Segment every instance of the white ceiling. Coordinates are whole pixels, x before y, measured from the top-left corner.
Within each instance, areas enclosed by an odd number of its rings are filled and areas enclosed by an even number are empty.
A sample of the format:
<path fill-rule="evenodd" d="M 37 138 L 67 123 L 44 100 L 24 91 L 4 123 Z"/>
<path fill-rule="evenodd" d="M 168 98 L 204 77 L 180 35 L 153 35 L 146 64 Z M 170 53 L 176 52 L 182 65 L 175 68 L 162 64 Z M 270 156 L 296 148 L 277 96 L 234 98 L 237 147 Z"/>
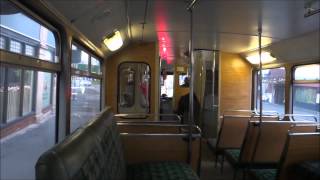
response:
<path fill-rule="evenodd" d="M 304 19 L 304 0 L 198 0 L 194 8 L 194 48 L 205 49 L 214 49 L 228 52 L 241 53 L 249 51 L 258 48 L 258 32 L 259 21 L 262 25 L 262 42 L 264 46 L 269 44 L 296 37 L 313 32 L 319 32 L 319 25 L 320 19 L 319 13 Z M 188 48 L 188 42 L 190 35 L 190 15 L 186 8 L 191 0 L 44 0 L 52 5 L 69 20 L 74 20 L 73 24 L 94 43 L 101 48 L 102 37 L 110 33 L 115 29 L 121 30 L 122 35 L 126 42 L 155 41 L 162 37 L 166 37 L 166 42 L 169 58 L 179 58 Z M 146 11 L 144 31 L 142 25 Z M 149 3 L 145 12 L 146 2 Z M 108 56 L 111 52 L 106 52 Z"/>

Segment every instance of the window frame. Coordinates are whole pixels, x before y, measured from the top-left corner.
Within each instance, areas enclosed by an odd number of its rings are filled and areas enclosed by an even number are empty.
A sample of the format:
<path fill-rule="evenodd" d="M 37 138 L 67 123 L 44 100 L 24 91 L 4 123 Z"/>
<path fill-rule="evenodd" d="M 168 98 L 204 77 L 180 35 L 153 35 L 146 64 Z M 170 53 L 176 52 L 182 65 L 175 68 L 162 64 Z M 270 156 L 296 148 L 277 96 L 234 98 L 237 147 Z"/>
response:
<path fill-rule="evenodd" d="M 7 108 L 3 108 L 4 112 L 3 117 L 0 117 L 1 124 L 0 128 L 4 128 L 21 120 L 27 117 L 35 114 L 36 89 L 37 83 L 37 76 L 38 72 L 47 72 L 52 74 L 56 74 L 57 81 L 58 83 L 60 77 L 62 60 L 61 51 L 61 38 L 60 31 L 48 22 L 32 11 L 25 5 L 18 1 L 14 0 L 7 0 L 10 4 L 16 8 L 20 13 L 29 18 L 40 25 L 48 29 L 53 34 L 55 41 L 55 54 L 53 54 L 53 60 L 52 62 L 41 59 L 39 57 L 31 56 L 25 54 L 25 47 L 30 44 L 22 42 L 19 39 L 2 36 L 5 40 L 4 49 L 0 49 L 0 56 L 1 54 L 0 62 L 5 71 L 5 76 L 7 76 L 8 68 L 15 68 L 21 70 L 21 82 L 20 87 L 21 89 L 19 109 L 19 116 L 13 120 L 8 123 L 4 123 L 7 121 Z M 23 98 L 24 94 L 23 89 L 25 83 L 24 80 L 24 75 L 26 70 L 30 70 L 34 72 L 33 79 L 34 80 L 33 85 L 34 90 L 33 92 L 31 112 L 27 113 L 23 116 Z M 10 50 L 10 45 L 12 40 L 20 43 L 21 47 L 21 52 L 17 53 Z M 56 114 L 55 123 L 58 127 L 58 109 L 59 100 L 57 95 L 56 98 Z M 53 79 L 52 77 L 51 86 L 50 100 L 49 104 L 53 104 L 53 96 L 52 98 L 53 90 Z M 4 88 L 7 89 L 8 84 L 5 78 Z M 8 98 L 5 93 L 4 98 L 4 103 L 7 103 L 6 99 Z M 57 93 L 58 95 L 59 88 L 57 83 L 56 95 Z M 57 143 L 57 132 L 55 132 L 55 140 Z M 36 52 L 34 48 L 34 55 Z M 35 47 L 31 45 L 33 48 Z"/>

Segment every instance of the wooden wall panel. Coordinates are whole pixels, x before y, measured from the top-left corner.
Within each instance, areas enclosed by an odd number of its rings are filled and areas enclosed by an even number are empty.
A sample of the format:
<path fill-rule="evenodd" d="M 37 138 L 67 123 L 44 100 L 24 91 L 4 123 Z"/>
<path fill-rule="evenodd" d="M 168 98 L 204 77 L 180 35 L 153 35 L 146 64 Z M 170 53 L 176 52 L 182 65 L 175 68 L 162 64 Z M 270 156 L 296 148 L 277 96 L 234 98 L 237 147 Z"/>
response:
<path fill-rule="evenodd" d="M 242 59 L 239 55 L 230 53 L 221 52 L 220 57 L 220 87 L 219 94 L 220 100 L 219 98 L 220 115 L 222 115 L 225 110 L 236 109 L 251 109 L 252 80 L 252 67 L 246 60 Z"/>
<path fill-rule="evenodd" d="M 157 100 L 159 96 L 156 93 L 156 88 L 158 88 L 158 84 L 157 77 L 158 75 L 156 71 L 158 64 L 158 59 L 156 59 L 156 43 L 140 43 L 138 44 L 131 44 L 121 50 L 117 53 L 106 59 L 105 67 L 106 71 L 105 75 L 106 79 L 105 95 L 105 101 L 107 106 L 111 106 L 114 113 L 117 113 L 117 98 L 118 94 L 117 93 L 118 89 L 117 85 L 118 81 L 118 67 L 121 63 L 126 62 L 143 62 L 149 64 L 151 69 L 151 80 L 150 109 L 150 113 L 156 112 L 156 108 L 158 108 L 157 104 L 158 104 Z"/>

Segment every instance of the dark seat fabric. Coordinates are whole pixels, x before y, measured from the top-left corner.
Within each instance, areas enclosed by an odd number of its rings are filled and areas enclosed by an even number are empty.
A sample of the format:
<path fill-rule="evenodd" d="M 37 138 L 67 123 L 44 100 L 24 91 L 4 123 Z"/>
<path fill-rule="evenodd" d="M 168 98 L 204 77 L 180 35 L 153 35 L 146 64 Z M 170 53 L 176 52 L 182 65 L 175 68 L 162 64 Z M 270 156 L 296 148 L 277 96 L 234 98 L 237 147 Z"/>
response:
<path fill-rule="evenodd" d="M 128 172 L 127 176 L 128 176 L 127 180 L 197 180 L 199 179 L 190 166 L 184 163 L 174 162 L 155 162 L 153 163 L 146 163 L 130 165 L 128 167 Z"/>
<path fill-rule="evenodd" d="M 254 169 L 250 171 L 254 178 L 254 179 L 259 180 L 276 180 L 277 178 L 277 169 Z"/>
<path fill-rule="evenodd" d="M 240 149 L 226 149 L 225 152 L 228 157 L 234 162 L 238 162 L 238 161 L 240 157 Z"/>
<path fill-rule="evenodd" d="M 94 119 L 73 133 L 64 140 L 43 154 L 38 160 L 36 166 L 36 179 L 39 180 L 118 180 L 133 179 L 140 180 L 146 179 L 150 180 L 167 179 L 173 179 L 198 180 L 197 176 L 187 164 L 171 162 L 138 164 L 127 167 L 125 160 L 119 132 L 113 115 L 110 111 L 104 111 Z"/>
<path fill-rule="evenodd" d="M 293 166 L 293 168 L 292 168 L 296 175 L 300 177 L 301 179 L 312 180 L 319 180 L 320 178 L 320 161 L 318 160 L 315 160 L 311 161 L 306 161 L 299 164 Z"/>
<path fill-rule="evenodd" d="M 94 179 L 101 180 L 99 179 L 114 180 L 125 180 L 126 176 L 125 163 L 120 143 L 119 133 L 117 131 L 115 122 L 112 120 L 113 116 L 111 112 L 102 113 L 86 125 L 79 129 L 78 129 L 63 141 L 42 155 L 39 159 L 36 165 L 36 180 L 89 180 Z"/>

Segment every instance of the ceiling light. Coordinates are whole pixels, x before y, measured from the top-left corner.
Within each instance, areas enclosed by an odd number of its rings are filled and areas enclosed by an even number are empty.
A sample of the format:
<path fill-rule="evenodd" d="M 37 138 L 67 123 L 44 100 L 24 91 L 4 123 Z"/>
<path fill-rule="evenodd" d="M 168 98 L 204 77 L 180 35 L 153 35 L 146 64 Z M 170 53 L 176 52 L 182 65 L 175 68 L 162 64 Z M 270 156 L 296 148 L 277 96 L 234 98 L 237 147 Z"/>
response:
<path fill-rule="evenodd" d="M 276 60 L 276 58 L 272 56 L 269 52 L 262 52 L 261 54 L 261 58 L 262 64 L 268 63 L 272 62 Z M 252 64 L 258 64 L 260 63 L 260 59 L 259 54 L 253 54 L 255 55 L 247 56 L 246 59 Z"/>
<path fill-rule="evenodd" d="M 121 35 L 119 31 L 115 31 L 115 32 L 111 34 L 112 35 L 106 37 L 103 41 L 103 43 L 107 46 L 110 51 L 115 51 L 119 49 L 123 44 L 123 41 Z"/>

